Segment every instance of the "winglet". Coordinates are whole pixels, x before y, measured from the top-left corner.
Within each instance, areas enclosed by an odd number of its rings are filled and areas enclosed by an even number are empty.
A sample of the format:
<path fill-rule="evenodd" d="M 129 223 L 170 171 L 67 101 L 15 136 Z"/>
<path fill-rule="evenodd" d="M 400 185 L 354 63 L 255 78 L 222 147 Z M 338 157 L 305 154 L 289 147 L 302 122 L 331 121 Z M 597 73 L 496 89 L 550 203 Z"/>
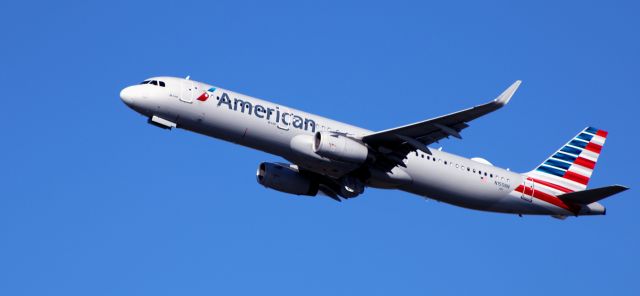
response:
<path fill-rule="evenodd" d="M 507 104 L 510 100 L 513 95 L 520 85 L 521 84 L 521 80 L 517 80 L 508 88 L 499 95 L 494 101 L 499 104 L 503 106 Z"/>

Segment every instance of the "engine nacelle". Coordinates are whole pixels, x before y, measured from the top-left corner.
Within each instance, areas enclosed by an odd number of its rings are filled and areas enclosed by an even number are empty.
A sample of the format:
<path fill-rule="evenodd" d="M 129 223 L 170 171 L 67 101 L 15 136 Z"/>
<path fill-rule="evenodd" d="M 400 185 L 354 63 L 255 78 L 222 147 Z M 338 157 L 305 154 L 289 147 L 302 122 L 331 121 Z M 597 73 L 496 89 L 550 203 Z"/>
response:
<path fill-rule="evenodd" d="M 317 132 L 315 135 L 313 148 L 315 153 L 324 157 L 334 160 L 358 164 L 364 163 L 368 156 L 368 148 L 363 144 L 347 137 L 326 132 Z"/>
<path fill-rule="evenodd" d="M 259 166 L 257 173 L 257 179 L 258 183 L 268 188 L 291 194 L 300 195 L 315 196 L 318 192 L 319 184 L 299 173 L 296 167 L 274 163 L 263 162 Z"/>

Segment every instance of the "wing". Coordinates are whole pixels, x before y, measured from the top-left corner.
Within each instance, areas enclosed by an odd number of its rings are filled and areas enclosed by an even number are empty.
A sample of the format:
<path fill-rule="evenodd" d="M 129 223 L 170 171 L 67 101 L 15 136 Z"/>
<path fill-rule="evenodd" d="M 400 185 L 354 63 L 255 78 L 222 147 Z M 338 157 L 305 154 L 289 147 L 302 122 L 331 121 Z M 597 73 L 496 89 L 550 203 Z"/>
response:
<path fill-rule="evenodd" d="M 451 136 L 461 138 L 460 133 L 463 129 L 469 126 L 467 123 L 475 119 L 499 109 L 507 104 L 521 83 L 519 80 L 515 82 L 494 100 L 488 103 L 439 117 L 403 126 L 374 133 L 363 137 L 362 141 L 381 153 L 386 155 L 397 164 L 400 164 L 398 160 L 403 160 L 410 151 L 420 150 L 428 154 L 432 154 L 426 146 L 442 139 Z"/>

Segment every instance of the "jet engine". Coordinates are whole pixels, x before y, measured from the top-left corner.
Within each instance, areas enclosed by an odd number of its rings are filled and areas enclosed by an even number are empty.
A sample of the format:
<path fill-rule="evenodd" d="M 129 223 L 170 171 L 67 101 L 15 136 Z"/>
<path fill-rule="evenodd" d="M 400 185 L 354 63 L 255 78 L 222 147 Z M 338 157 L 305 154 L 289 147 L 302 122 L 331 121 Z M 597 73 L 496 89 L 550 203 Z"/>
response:
<path fill-rule="evenodd" d="M 266 187 L 282 192 L 298 195 L 315 196 L 318 192 L 319 184 L 300 173 L 296 166 L 285 164 L 263 162 L 259 166 L 257 173 L 257 179 L 258 183 Z"/>
<path fill-rule="evenodd" d="M 358 164 L 364 163 L 368 156 L 368 149 L 364 144 L 347 137 L 327 132 L 317 132 L 315 135 L 313 149 L 315 153 L 324 157 L 334 160 Z"/>

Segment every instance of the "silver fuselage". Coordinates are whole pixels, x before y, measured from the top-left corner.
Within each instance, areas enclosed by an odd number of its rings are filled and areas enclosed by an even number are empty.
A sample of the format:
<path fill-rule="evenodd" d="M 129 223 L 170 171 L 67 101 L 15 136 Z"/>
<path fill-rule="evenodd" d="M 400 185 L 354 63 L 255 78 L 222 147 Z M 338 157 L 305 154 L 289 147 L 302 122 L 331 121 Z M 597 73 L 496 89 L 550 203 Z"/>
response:
<path fill-rule="evenodd" d="M 176 124 L 180 128 L 277 155 L 307 169 L 327 175 L 327 168 L 333 164 L 318 161 L 314 156 L 294 152 L 293 145 L 310 145 L 305 139 L 320 131 L 332 131 L 359 138 L 372 133 L 372 131 L 285 106 L 240 94 L 204 83 L 173 77 L 155 77 L 166 83 L 165 87 L 147 84 L 130 86 L 122 91 L 121 97 L 128 106 L 147 117 L 157 117 Z M 431 148 L 432 156 L 421 152 L 411 152 L 404 161 L 405 167 L 396 167 L 394 176 L 384 176 L 377 180 L 375 174 L 367 185 L 373 187 L 402 190 L 421 196 L 460 206 L 479 210 L 519 214 L 576 215 L 570 211 L 540 200 L 527 197 L 514 190 L 520 186 L 526 186 L 526 176 L 484 163 L 437 150 Z M 593 214 L 599 210 L 584 208 L 580 214 Z M 197 99 L 204 93 L 210 97 Z"/>

